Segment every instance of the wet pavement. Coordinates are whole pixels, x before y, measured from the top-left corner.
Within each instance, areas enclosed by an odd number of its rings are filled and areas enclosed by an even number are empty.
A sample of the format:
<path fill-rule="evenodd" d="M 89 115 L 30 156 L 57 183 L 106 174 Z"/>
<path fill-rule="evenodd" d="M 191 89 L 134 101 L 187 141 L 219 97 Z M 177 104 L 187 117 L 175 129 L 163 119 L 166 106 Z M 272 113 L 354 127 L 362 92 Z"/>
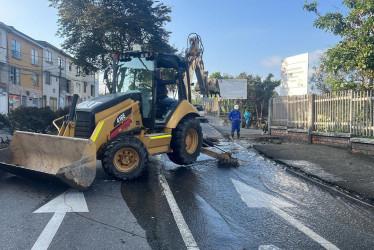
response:
<path fill-rule="evenodd" d="M 286 171 L 284 167 L 266 159 L 259 155 L 252 149 L 248 150 L 239 144 L 228 145 L 224 148 L 236 152 L 234 156 L 240 158 L 240 166 L 236 168 L 219 168 L 215 160 L 209 160 L 203 155 L 199 162 L 187 167 L 180 167 L 169 163 L 164 159 L 164 173 L 191 230 L 198 244 L 201 249 L 257 249 L 261 246 L 272 245 L 282 249 L 315 249 L 322 248 L 322 246 L 275 213 L 270 205 L 248 207 L 235 187 L 234 181 L 291 204 L 292 207 L 281 207 L 280 209 L 337 247 L 344 249 L 364 249 L 374 244 L 374 213 L 372 207 L 366 207 L 347 198 L 338 195 L 297 177 Z"/>
<path fill-rule="evenodd" d="M 120 182 L 111 180 L 103 171 L 98 161 L 98 175 L 91 188 L 83 193 L 90 212 L 67 213 L 49 248 L 51 249 L 186 249 L 186 231 L 190 232 L 197 246 L 188 249 L 358 249 L 367 249 L 374 245 L 374 208 L 291 173 L 284 166 L 266 158 L 250 147 L 250 142 L 244 139 L 232 142 L 227 140 L 209 124 L 202 124 L 204 135 L 219 138 L 223 148 L 239 159 L 239 167 L 219 166 L 217 160 L 205 155 L 200 155 L 197 162 L 188 166 L 179 166 L 170 162 L 166 155 L 151 157 L 148 172 L 144 178 L 131 182 Z M 0 249 L 31 249 L 43 229 L 51 218 L 53 214 L 32 214 L 35 210 L 67 190 L 65 186 L 14 176 L 0 171 L 0 220 L 3 228 L 0 238 Z M 165 178 L 178 207 L 171 205 L 160 177 Z M 175 213 L 175 209 L 179 210 L 187 227 L 180 229 L 180 220 Z"/>

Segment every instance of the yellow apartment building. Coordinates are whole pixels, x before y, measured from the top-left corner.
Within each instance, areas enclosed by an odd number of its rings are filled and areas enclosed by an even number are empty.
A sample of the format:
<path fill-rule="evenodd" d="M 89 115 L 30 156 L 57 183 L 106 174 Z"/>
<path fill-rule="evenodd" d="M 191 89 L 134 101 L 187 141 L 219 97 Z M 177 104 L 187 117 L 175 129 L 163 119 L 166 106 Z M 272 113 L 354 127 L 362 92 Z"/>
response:
<path fill-rule="evenodd" d="M 42 107 L 42 92 L 43 80 L 42 82 L 43 70 L 42 60 L 43 54 L 43 47 L 33 39 L 22 33 L 10 26 L 7 26 L 11 29 L 8 34 L 8 63 L 9 65 L 8 70 L 9 92 L 9 109 L 12 110 L 20 106 Z"/>

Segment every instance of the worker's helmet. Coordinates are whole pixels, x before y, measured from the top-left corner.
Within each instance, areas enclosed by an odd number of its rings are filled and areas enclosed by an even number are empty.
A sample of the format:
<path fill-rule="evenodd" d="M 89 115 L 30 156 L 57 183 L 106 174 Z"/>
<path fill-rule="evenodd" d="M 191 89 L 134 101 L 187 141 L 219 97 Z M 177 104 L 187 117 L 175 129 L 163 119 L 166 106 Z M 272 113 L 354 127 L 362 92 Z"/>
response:
<path fill-rule="evenodd" d="M 239 106 L 238 105 L 234 105 L 234 109 L 237 110 L 239 109 Z"/>

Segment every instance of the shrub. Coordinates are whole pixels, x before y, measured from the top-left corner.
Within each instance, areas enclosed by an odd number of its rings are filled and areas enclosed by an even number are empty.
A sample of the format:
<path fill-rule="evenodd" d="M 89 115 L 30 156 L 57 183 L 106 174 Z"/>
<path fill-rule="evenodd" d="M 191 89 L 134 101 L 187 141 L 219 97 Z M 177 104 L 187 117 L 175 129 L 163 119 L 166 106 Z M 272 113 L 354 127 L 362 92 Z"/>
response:
<path fill-rule="evenodd" d="M 56 114 L 48 107 L 43 108 L 29 107 L 20 107 L 9 113 L 8 117 L 12 128 L 14 130 L 30 131 L 31 132 L 45 133 L 51 131 L 53 127 L 52 121 L 56 118 Z"/>
<path fill-rule="evenodd" d="M 10 127 L 10 123 L 8 117 L 5 115 L 0 113 L 0 129 L 1 129 L 5 128 Z"/>
<path fill-rule="evenodd" d="M 63 108 L 61 108 L 55 111 L 56 115 L 56 118 L 58 118 L 69 114 L 70 108 L 70 106 Z"/>

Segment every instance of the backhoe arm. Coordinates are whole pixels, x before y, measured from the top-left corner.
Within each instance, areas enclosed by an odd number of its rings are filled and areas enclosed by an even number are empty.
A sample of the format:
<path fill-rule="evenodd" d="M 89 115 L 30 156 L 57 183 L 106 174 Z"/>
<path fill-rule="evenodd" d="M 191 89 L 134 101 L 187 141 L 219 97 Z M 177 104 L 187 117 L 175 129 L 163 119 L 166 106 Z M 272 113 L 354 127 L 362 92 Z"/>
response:
<path fill-rule="evenodd" d="M 197 83 L 194 89 L 204 96 L 213 95 L 217 94 L 220 95 L 219 85 L 214 81 L 209 81 L 208 83 L 207 76 L 207 72 L 204 71 L 204 65 L 202 57 L 204 49 L 199 35 L 195 34 L 191 34 L 188 38 L 189 45 L 186 52 L 186 59 L 188 66 L 187 74 L 184 75 L 184 81 L 186 89 L 189 88 L 188 84 L 190 84 L 192 80 L 194 73 L 196 74 Z M 196 35 L 194 36 L 191 37 L 191 35 Z"/>

